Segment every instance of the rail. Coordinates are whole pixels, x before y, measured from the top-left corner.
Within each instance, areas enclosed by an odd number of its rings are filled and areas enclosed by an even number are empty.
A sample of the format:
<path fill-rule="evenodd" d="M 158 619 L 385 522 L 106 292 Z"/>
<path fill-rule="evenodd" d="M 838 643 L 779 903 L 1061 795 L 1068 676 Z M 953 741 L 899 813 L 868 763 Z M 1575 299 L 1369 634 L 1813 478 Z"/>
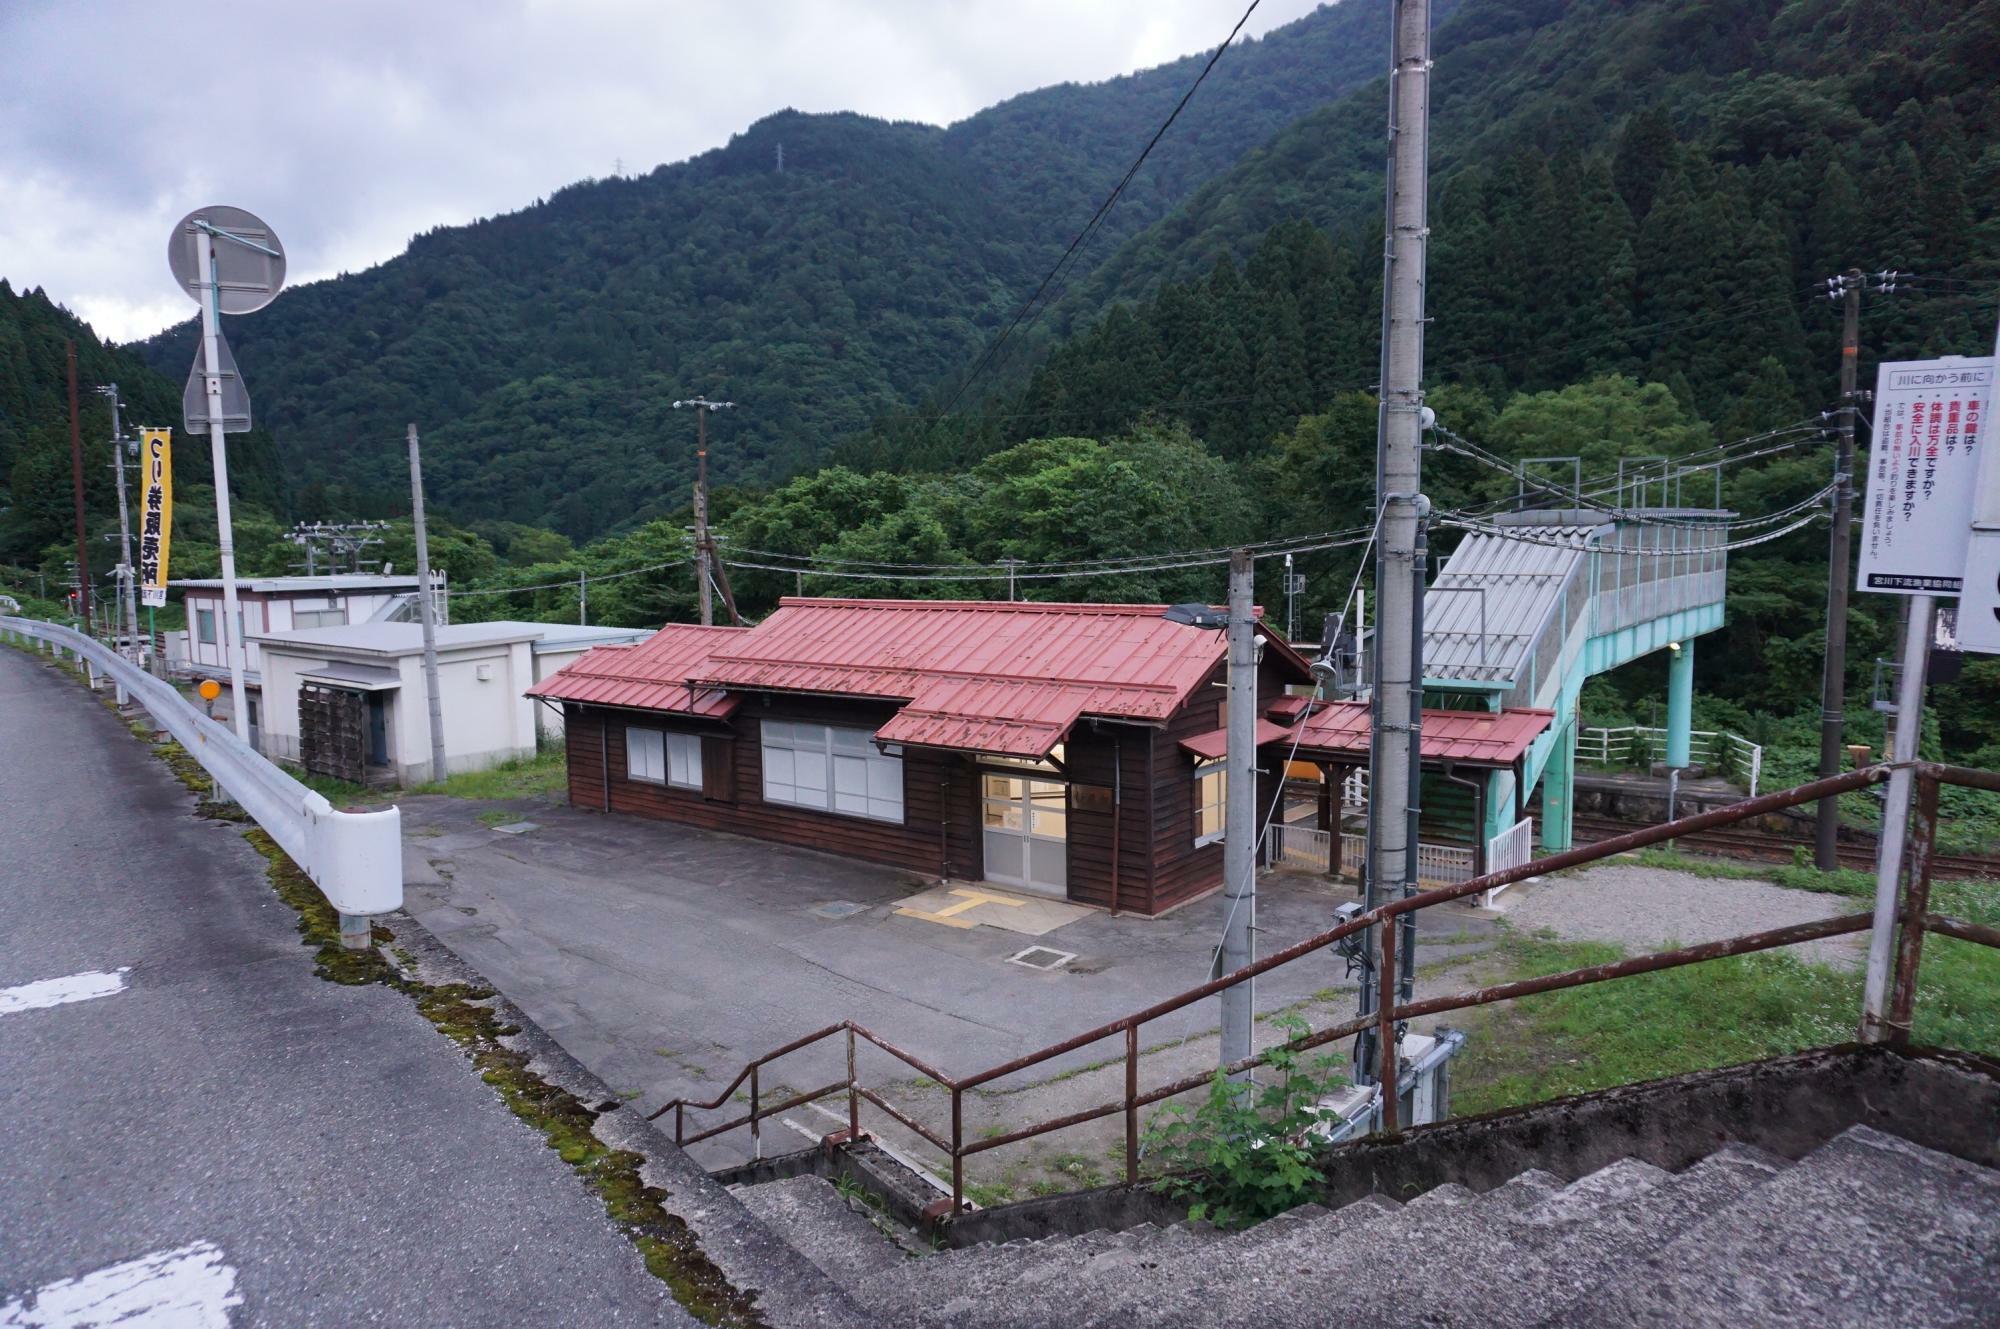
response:
<path fill-rule="evenodd" d="M 950 1214 L 965 1208 L 964 1161 L 980 1153 L 1122 1113 L 1126 1182 L 1139 1180 L 1139 1110 L 1209 1083 L 1214 1071 L 1140 1089 L 1141 1030 L 1148 1024 L 1373 928 L 1382 984 L 1376 1011 L 1308 1033 L 1219 1068 L 1229 1074 L 1264 1065 L 1275 1051 L 1302 1052 L 1376 1027 L 1381 1129 L 1390 1135 L 1399 1132 L 1397 1028 L 1411 1019 L 1870 930 L 1870 913 L 1847 914 L 1439 997 L 1396 1002 L 1398 927 L 1378 925 L 1410 913 L 1614 855 L 1884 782 L 1892 768 L 1878 764 L 1578 847 L 1383 904 L 1221 977 L 1031 1053 L 969 1075 L 952 1077 L 849 1020 L 829 1026 L 754 1060 L 712 1100 L 673 1099 L 649 1115 L 674 1114 L 676 1143 L 691 1144 L 749 1124 L 756 1150 L 762 1150 L 758 1122 L 778 1112 L 841 1093 L 848 1098 L 848 1127 L 835 1141 L 860 1136 L 860 1103 L 865 1100 L 945 1154 L 951 1166 Z M 1901 926 L 1885 1029 L 1864 1028 L 1864 1036 L 1908 1041 L 1924 935 L 1931 933 L 2000 948 L 2000 928 L 1931 913 L 1928 905 L 1941 783 L 2000 792 L 2000 774 L 1919 762 L 1916 772 L 1914 853 L 1897 916 Z M 1118 1098 L 974 1141 L 964 1138 L 964 1097 L 969 1091 L 1107 1039 L 1123 1036 L 1124 1088 Z M 857 1039 L 880 1048 L 950 1093 L 950 1133 L 923 1125 L 861 1081 L 856 1066 Z M 768 1106 L 761 1101 L 761 1069 L 779 1058 L 844 1034 L 847 1044 L 847 1077 Z M 749 1112 L 692 1134 L 686 1132 L 686 1113 L 722 1108 L 749 1080 Z"/>
<path fill-rule="evenodd" d="M 84 664 L 92 688 L 101 673 L 154 718 L 300 867 L 341 914 L 355 920 L 401 908 L 403 897 L 402 848 L 399 810 L 344 813 L 192 705 L 172 685 L 147 673 L 99 642 L 69 627 L 13 616 L 0 616 L 0 636 L 32 641 L 59 656 L 66 651 Z M 366 932 L 343 928 L 344 938 L 353 934 L 365 944 Z"/>

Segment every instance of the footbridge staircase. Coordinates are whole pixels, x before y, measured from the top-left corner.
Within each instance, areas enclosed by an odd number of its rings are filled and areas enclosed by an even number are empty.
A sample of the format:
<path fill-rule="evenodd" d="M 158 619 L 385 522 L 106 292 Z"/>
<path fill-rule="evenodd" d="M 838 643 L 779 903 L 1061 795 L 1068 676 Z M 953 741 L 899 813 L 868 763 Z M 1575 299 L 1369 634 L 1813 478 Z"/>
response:
<path fill-rule="evenodd" d="M 1652 508 L 1612 513 L 1597 509 L 1515 511 L 1464 524 L 1466 532 L 1428 588 L 1425 599 L 1425 683 L 1428 704 L 1465 708 L 1539 707 L 1555 711 L 1555 721 L 1525 756 L 1520 778 L 1505 770 L 1490 773 L 1484 834 L 1489 841 L 1507 830 L 1509 816 L 1539 786 L 1543 809 L 1542 848 L 1562 850 L 1571 843 L 1578 701 L 1585 679 L 1654 652 L 1670 652 L 1668 718 L 1670 765 L 1677 736 L 1684 755 L 1690 726 L 1694 640 L 1723 626 L 1729 513 L 1718 509 Z"/>

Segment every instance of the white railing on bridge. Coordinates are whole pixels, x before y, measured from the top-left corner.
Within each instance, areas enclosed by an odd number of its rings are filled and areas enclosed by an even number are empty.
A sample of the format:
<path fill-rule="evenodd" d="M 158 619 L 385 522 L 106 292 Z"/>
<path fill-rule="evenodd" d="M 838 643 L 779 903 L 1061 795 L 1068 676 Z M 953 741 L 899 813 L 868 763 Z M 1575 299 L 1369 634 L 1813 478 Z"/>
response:
<path fill-rule="evenodd" d="M 1605 767 L 1644 768 L 1666 758 L 1667 729 L 1644 726 L 1616 727 L 1585 727 L 1578 730 L 1576 753 L 1578 762 Z M 1752 797 L 1756 796 L 1761 775 L 1763 747 L 1738 734 L 1724 731 L 1690 731 L 1690 762 L 1745 786 Z"/>
<path fill-rule="evenodd" d="M 229 728 L 205 716 L 169 683 L 152 676 L 104 645 L 68 627 L 18 617 L 0 616 L 0 636 L 34 641 L 59 656 L 66 652 L 84 663 L 92 686 L 104 675 L 126 696 L 140 704 L 301 868 L 340 913 L 355 919 L 400 909 L 403 902 L 402 848 L 399 810 L 344 813 L 240 739 Z"/>

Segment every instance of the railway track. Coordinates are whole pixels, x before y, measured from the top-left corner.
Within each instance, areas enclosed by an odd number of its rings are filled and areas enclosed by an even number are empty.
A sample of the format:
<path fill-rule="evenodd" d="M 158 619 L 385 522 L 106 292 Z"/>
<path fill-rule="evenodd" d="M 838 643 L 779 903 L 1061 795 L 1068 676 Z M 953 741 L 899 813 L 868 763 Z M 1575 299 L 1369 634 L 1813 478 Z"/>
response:
<path fill-rule="evenodd" d="M 1676 843 L 1683 848 L 1760 861 L 1791 862 L 1799 849 L 1810 856 L 1814 844 L 1808 839 L 1737 827 L 1723 827 L 1678 837 Z M 2000 857 L 1939 853 L 1932 862 L 1934 879 L 2000 878 Z M 1639 829 L 1636 824 L 1596 815 L 1578 814 L 1573 821 L 1574 838 L 1578 844 L 1588 844 Z M 1841 842 L 1836 850 L 1842 867 L 1873 871 L 1876 855 L 1874 844 Z"/>

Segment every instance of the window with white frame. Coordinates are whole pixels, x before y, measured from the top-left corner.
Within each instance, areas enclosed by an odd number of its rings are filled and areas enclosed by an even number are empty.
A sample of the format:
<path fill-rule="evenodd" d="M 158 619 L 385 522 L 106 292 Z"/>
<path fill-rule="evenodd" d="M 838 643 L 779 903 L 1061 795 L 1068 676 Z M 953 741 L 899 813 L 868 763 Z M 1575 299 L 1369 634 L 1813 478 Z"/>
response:
<path fill-rule="evenodd" d="M 628 726 L 626 733 L 626 753 L 627 777 L 631 780 L 655 783 L 666 783 L 666 769 L 664 743 L 665 735 L 657 730 Z"/>
<path fill-rule="evenodd" d="M 1222 761 L 1197 766 L 1195 777 L 1195 844 L 1199 846 L 1223 840 L 1226 817 L 1226 768 Z"/>
<path fill-rule="evenodd" d="M 348 621 L 347 608 L 337 605 L 333 607 L 309 609 L 295 608 L 293 612 L 294 628 L 303 629 L 346 625 Z"/>
<path fill-rule="evenodd" d="M 901 748 L 882 751 L 868 730 L 789 722 L 766 721 L 761 727 L 763 795 L 766 802 L 792 805 L 899 823 L 904 820 Z"/>
<path fill-rule="evenodd" d="M 217 643 L 216 614 L 212 609 L 197 608 L 196 615 L 197 640 L 202 644 L 212 645 Z"/>
<path fill-rule="evenodd" d="M 674 733 L 666 735 L 667 783 L 675 787 L 698 790 L 703 787 L 701 737 L 691 734 Z"/>
<path fill-rule="evenodd" d="M 702 786 L 701 741 L 698 735 L 670 733 L 629 725 L 626 732 L 627 773 L 628 779 L 698 790 Z"/>

